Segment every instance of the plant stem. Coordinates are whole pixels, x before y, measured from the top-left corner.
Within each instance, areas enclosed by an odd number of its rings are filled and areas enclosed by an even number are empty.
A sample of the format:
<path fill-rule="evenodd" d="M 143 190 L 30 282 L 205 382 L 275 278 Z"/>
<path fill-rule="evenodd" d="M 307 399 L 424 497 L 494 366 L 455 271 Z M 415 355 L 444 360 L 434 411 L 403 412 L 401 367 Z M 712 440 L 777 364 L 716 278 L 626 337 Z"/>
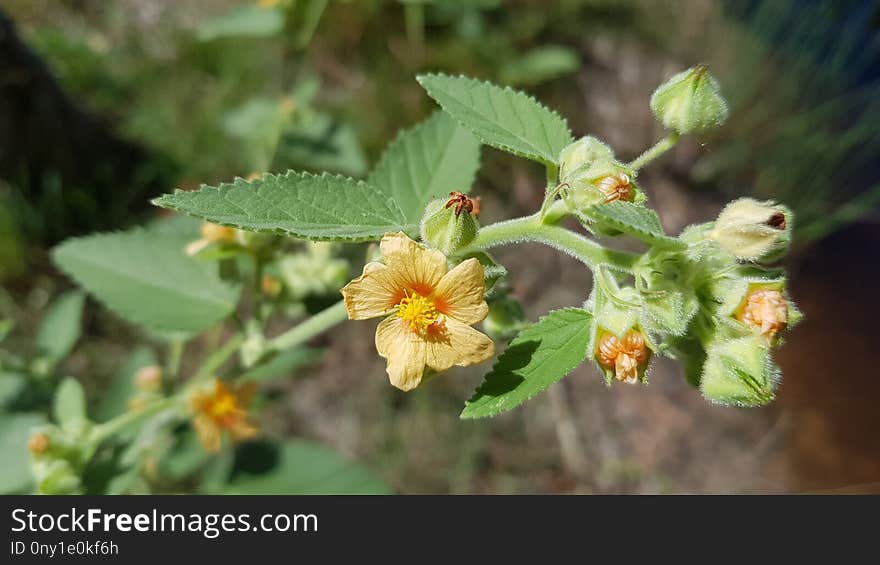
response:
<path fill-rule="evenodd" d="M 347 314 L 344 303 L 340 301 L 311 317 L 284 333 L 270 340 L 268 344 L 270 349 L 279 350 L 288 349 L 302 344 L 310 339 L 347 319 Z"/>
<path fill-rule="evenodd" d="M 634 170 L 637 171 L 676 145 L 680 137 L 677 133 L 673 132 L 661 139 L 651 147 L 630 163 L 627 165 Z"/>
<path fill-rule="evenodd" d="M 630 272 L 640 255 L 608 249 L 581 235 L 564 228 L 542 223 L 539 213 L 534 215 L 497 223 L 482 228 L 473 242 L 459 253 L 465 253 L 511 243 L 532 242 L 544 243 L 574 257 L 593 270 L 602 265 Z"/>
<path fill-rule="evenodd" d="M 220 348 L 213 352 L 205 361 L 189 382 L 198 382 L 209 377 L 231 356 L 236 352 L 244 340 L 244 336 L 240 333 L 236 333 Z"/>
<path fill-rule="evenodd" d="M 406 34 L 411 46 L 420 53 L 423 48 L 424 44 L 425 23 L 424 20 L 424 9 L 421 0 L 412 0 L 404 4 L 405 24 Z"/>
<path fill-rule="evenodd" d="M 184 397 L 180 395 L 176 395 L 153 402 L 136 411 L 129 411 L 114 418 L 104 423 L 98 425 L 93 429 L 91 438 L 95 446 L 124 429 L 164 410 L 175 407 L 177 405 L 182 403 Z"/>
<path fill-rule="evenodd" d="M 173 379 L 177 377 L 179 371 L 183 353 L 184 343 L 181 341 L 174 341 L 169 346 L 167 355 L 165 371 L 169 378 Z"/>

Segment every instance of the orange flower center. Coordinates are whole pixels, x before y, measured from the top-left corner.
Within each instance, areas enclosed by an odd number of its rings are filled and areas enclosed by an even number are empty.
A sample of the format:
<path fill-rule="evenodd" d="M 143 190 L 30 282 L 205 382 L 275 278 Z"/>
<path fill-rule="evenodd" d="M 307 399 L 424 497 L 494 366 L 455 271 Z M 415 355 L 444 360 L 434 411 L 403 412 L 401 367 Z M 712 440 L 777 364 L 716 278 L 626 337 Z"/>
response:
<path fill-rule="evenodd" d="M 239 411 L 238 401 L 233 393 L 229 392 L 222 392 L 220 393 L 215 393 L 212 398 L 208 401 L 205 412 L 216 422 L 221 425 L 226 424 L 234 420 Z"/>
<path fill-rule="evenodd" d="M 648 359 L 649 354 L 644 337 L 639 331 L 634 329 L 627 332 L 622 340 L 607 332 L 602 335 L 597 344 L 596 358 L 602 366 L 615 370 L 615 375 L 618 380 L 628 383 L 634 383 L 638 381 L 639 367 L 643 365 Z"/>
<path fill-rule="evenodd" d="M 785 327 L 788 313 L 786 300 L 780 291 L 767 289 L 754 290 L 748 294 L 737 316 L 740 321 L 755 328 L 759 329 L 762 334 L 768 337 L 774 336 L 777 332 Z"/>
<path fill-rule="evenodd" d="M 427 328 L 438 320 L 439 314 L 433 300 L 416 292 L 412 292 L 401 299 L 397 306 L 397 316 L 409 325 L 410 329 L 417 333 L 421 333 L 425 332 Z"/>

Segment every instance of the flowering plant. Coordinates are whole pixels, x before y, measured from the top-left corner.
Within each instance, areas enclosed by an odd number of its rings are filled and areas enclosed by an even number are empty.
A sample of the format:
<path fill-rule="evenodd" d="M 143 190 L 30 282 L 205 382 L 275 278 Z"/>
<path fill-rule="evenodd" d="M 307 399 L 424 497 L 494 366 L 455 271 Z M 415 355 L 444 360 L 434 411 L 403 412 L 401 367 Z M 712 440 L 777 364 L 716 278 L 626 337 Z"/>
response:
<path fill-rule="evenodd" d="M 670 133 L 629 164 L 619 160 L 610 146 L 591 136 L 574 139 L 564 119 L 524 93 L 467 78 L 435 74 L 418 77 L 419 82 L 443 110 L 397 138 L 365 180 L 290 172 L 162 196 L 155 204 L 247 232 L 277 234 L 318 241 L 381 242 L 378 253 L 342 291 L 345 300 L 327 310 L 311 328 L 318 332 L 344 319 L 383 318 L 376 331 L 376 350 L 385 359 L 392 385 L 411 391 L 428 377 L 453 367 L 478 364 L 495 355 L 496 343 L 472 326 L 478 323 L 498 342 L 513 338 L 464 409 L 462 417 L 486 417 L 516 407 L 589 359 L 608 382 L 646 383 L 653 357 L 664 355 L 681 360 L 687 378 L 712 403 L 753 406 L 772 400 L 780 372 L 771 360 L 771 348 L 779 343 L 781 330 L 794 324 L 800 316 L 787 293 L 785 275 L 775 264 L 788 248 L 793 218 L 787 207 L 743 198 L 728 205 L 714 222 L 690 226 L 677 237 L 666 234 L 639 183 L 639 170 L 675 145 L 682 135 L 698 135 L 723 123 L 728 111 L 716 80 L 701 66 L 680 73 L 659 87 L 651 99 L 651 108 Z M 502 281 L 508 273 L 488 252 L 495 246 L 542 242 L 576 258 L 594 273 L 594 287 L 582 305 L 554 311 L 530 324 Z M 481 143 L 545 165 L 547 182 L 543 204 L 533 215 L 480 226 L 479 199 L 467 196 L 478 169 Z M 600 242 L 622 235 L 640 241 L 645 250 L 635 253 L 613 249 Z M 559 225 L 565 217 L 574 217 L 593 238 Z"/>

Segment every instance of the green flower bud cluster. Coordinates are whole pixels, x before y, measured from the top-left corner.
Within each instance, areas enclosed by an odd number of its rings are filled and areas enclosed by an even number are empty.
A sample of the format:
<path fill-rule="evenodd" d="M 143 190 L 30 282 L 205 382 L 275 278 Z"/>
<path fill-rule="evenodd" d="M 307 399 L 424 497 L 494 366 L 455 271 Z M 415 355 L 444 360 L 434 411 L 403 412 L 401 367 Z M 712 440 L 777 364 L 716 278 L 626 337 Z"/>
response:
<path fill-rule="evenodd" d="M 36 486 L 35 491 L 40 494 L 80 494 L 82 490 L 81 478 L 84 465 L 90 456 L 92 450 L 83 439 L 84 434 L 50 424 L 34 432 L 28 443 L 28 448 L 31 454 L 31 470 Z"/>
<path fill-rule="evenodd" d="M 688 227 L 678 238 L 679 246 L 654 246 L 640 258 L 633 269 L 634 285 L 628 286 L 629 277 L 601 268 L 596 271 L 594 290 L 584 308 L 594 313 L 590 347 L 594 361 L 609 383 L 615 379 L 625 382 L 645 382 L 652 354 L 662 354 L 681 359 L 688 382 L 699 387 L 707 399 L 718 404 L 748 406 L 764 405 L 773 399 L 780 372 L 772 360 L 771 349 L 780 343 L 780 334 L 802 317 L 787 294 L 784 272 L 748 261 L 768 257 L 775 259 L 785 251 L 788 237 L 784 232 L 790 221 L 790 211 L 769 203 L 737 201 L 725 208 L 716 222 Z"/>
<path fill-rule="evenodd" d="M 682 255 L 689 265 L 689 282 L 699 306 L 688 326 L 687 333 L 671 337 L 669 344 L 676 356 L 683 360 L 687 380 L 699 387 L 706 398 L 715 403 L 728 405 L 755 406 L 766 404 L 773 399 L 780 372 L 772 360 L 771 349 L 780 343 L 781 332 L 797 323 L 802 316 L 788 295 L 784 273 L 778 269 L 770 269 L 745 261 L 745 256 L 753 257 L 753 240 L 747 241 L 749 250 L 741 257 L 734 253 L 742 250 L 735 245 L 724 247 L 717 238 L 718 226 L 732 205 L 726 209 L 715 223 L 691 226 L 679 237 L 689 245 Z M 774 246 L 772 255 L 775 259 L 782 250 Z"/>
<path fill-rule="evenodd" d="M 348 260 L 335 256 L 336 247 L 332 243 L 322 242 L 307 242 L 305 251 L 284 256 L 278 262 L 278 273 L 283 286 L 284 296 L 294 302 L 299 302 L 310 296 L 327 296 L 337 292 L 345 283 L 348 279 L 350 268 Z"/>

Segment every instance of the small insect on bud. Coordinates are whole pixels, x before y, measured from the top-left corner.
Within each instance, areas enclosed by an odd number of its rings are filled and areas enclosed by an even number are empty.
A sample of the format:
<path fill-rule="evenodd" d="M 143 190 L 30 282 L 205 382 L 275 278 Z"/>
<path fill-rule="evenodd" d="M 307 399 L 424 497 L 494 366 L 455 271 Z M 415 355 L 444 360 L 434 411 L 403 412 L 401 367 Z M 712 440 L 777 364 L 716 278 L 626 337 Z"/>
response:
<path fill-rule="evenodd" d="M 134 378 L 136 387 L 139 391 L 146 392 L 158 392 L 162 386 L 162 371 L 161 367 L 155 365 L 151 365 L 142 368 L 137 371 Z"/>
<path fill-rule="evenodd" d="M 709 232 L 708 236 L 739 259 L 770 261 L 778 259 L 787 251 L 791 238 L 791 212 L 785 207 L 771 201 L 761 202 L 748 198 L 742 198 L 727 205 L 718 216 L 713 230 Z"/>
<path fill-rule="evenodd" d="M 781 291 L 769 289 L 754 289 L 749 292 L 736 314 L 736 318 L 745 324 L 758 329 L 764 337 L 771 338 L 785 327 L 788 321 L 788 310 L 789 306 Z"/>
<path fill-rule="evenodd" d="M 631 329 L 624 335 L 622 339 L 609 332 L 604 332 L 597 342 L 595 356 L 601 366 L 610 370 L 614 370 L 617 380 L 631 384 L 636 383 L 644 373 L 650 354 L 643 334 L 635 329 Z"/>
<path fill-rule="evenodd" d="M 28 449 L 32 455 L 41 455 L 47 451 L 50 444 L 48 436 L 45 433 L 39 432 L 30 436 L 27 445 Z"/>
<path fill-rule="evenodd" d="M 453 191 L 448 200 L 435 200 L 429 203 L 425 211 L 421 224 L 421 231 L 422 239 L 431 246 L 448 256 L 453 254 L 467 245 L 475 238 L 479 227 L 474 211 L 479 211 L 479 204 L 459 191 Z"/>
<path fill-rule="evenodd" d="M 618 200 L 633 200 L 635 193 L 630 170 L 616 160 L 610 147 L 593 137 L 587 136 L 569 145 L 559 155 L 559 177 L 561 193 L 569 208 L 582 211 L 593 206 Z"/>
<path fill-rule="evenodd" d="M 703 64 L 677 74 L 658 87 L 651 97 L 650 106 L 656 117 L 668 128 L 680 134 L 700 133 L 719 126 L 728 118 L 728 106 L 721 94 L 718 82 L 708 72 L 708 68 Z"/>

